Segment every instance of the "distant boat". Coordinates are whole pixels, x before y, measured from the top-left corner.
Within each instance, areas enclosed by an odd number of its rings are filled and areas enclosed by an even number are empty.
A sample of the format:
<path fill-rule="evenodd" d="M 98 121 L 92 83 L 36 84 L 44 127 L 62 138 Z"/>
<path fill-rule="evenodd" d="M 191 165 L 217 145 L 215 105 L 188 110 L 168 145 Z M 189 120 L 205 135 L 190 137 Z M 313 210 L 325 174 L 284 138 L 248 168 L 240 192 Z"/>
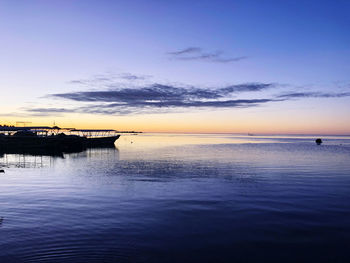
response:
<path fill-rule="evenodd" d="M 250 133 L 246 134 L 249 136 L 256 136 L 254 134 Z"/>
<path fill-rule="evenodd" d="M 315 141 L 317 145 L 321 145 L 323 142 L 321 138 L 317 138 Z"/>

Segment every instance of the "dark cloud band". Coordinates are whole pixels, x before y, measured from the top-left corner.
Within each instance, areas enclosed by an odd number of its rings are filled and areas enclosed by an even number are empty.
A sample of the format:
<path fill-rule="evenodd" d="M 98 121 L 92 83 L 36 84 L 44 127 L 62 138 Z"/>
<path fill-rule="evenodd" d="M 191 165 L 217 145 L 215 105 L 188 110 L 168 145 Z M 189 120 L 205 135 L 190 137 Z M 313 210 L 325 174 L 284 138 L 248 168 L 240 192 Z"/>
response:
<path fill-rule="evenodd" d="M 49 96 L 53 97 L 60 98 L 83 102 L 115 102 L 131 104 L 138 103 L 142 103 L 148 101 L 158 101 L 163 103 L 166 105 L 175 102 L 179 103 L 200 101 L 203 100 L 218 100 L 238 93 L 260 91 L 268 89 L 274 86 L 274 84 L 254 83 L 235 85 L 231 85 L 223 88 L 213 89 L 196 88 L 190 87 L 186 88 L 160 84 L 155 83 L 149 86 L 133 88 L 123 88 L 110 90 L 92 91 L 86 91 L 67 93 L 53 94 Z"/>
<path fill-rule="evenodd" d="M 111 90 L 84 91 L 65 93 L 52 94 L 48 97 L 70 100 L 83 103 L 92 103 L 88 106 L 77 107 L 72 109 L 60 108 L 40 108 L 28 109 L 27 111 L 34 113 L 66 113 L 77 112 L 107 114 L 129 114 L 143 112 L 151 113 L 157 112 L 161 109 L 166 111 L 179 110 L 187 108 L 243 108 L 257 106 L 261 104 L 276 101 L 272 99 L 232 99 L 232 96 L 246 92 L 254 92 L 269 89 L 276 85 L 268 83 L 248 83 L 236 85 L 230 85 L 225 87 L 214 89 L 190 87 L 180 87 L 155 83 L 147 86 L 128 88 L 115 88 Z"/>

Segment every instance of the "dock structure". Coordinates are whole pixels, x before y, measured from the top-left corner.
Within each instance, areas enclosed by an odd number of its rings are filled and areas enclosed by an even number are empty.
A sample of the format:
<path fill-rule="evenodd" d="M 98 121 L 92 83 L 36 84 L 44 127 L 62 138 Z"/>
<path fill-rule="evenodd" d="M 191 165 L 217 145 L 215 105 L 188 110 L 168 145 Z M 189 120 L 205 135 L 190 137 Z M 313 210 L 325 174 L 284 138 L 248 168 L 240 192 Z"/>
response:
<path fill-rule="evenodd" d="M 50 127 L 48 126 L 29 126 L 25 127 L 5 126 L 0 126 L 0 152 L 9 151 L 15 152 L 18 151 L 49 151 L 68 152 L 81 151 L 87 148 L 98 147 L 114 147 L 115 140 L 119 139 L 120 135 L 124 133 L 138 133 L 133 131 L 119 131 L 111 129 L 85 129 L 65 128 L 61 128 L 57 126 Z"/>
<path fill-rule="evenodd" d="M 56 134 L 63 133 L 69 135 L 77 135 L 89 138 L 90 137 L 102 137 L 109 136 L 117 134 L 137 134 L 143 132 L 135 131 L 120 131 L 112 129 L 85 129 L 67 128 L 63 128 L 56 126 L 27 126 L 23 127 L 9 126 L 0 126 L 0 134 L 11 135 L 19 131 L 29 131 L 35 133 L 39 136 L 58 135 Z"/>

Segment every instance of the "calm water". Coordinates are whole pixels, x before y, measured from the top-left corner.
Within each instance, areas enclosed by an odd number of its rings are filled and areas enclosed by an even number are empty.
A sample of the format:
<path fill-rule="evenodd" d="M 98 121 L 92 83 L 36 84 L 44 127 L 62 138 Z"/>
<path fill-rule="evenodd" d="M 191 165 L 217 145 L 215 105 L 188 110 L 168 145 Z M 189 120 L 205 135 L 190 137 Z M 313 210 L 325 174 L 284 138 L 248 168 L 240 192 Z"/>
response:
<path fill-rule="evenodd" d="M 314 137 L 211 135 L 174 135 L 145 134 L 134 136 L 123 136 L 116 143 L 116 149 L 95 149 L 80 153 L 67 154 L 63 157 L 5 155 L 0 157 L 0 164 L 6 172 L 0 175 L 0 262 L 193 262 L 350 262 L 350 137 L 324 137 L 324 145 L 318 146 L 314 143 Z"/>

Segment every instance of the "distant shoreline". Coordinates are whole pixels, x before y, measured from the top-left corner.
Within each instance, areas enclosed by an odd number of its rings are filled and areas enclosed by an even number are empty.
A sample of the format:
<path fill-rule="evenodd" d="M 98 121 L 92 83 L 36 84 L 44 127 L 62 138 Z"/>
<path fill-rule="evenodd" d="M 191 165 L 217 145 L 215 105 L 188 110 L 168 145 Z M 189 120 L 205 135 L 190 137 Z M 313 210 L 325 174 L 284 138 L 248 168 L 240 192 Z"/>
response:
<path fill-rule="evenodd" d="M 259 133 L 255 133 L 252 135 L 248 135 L 248 133 L 240 133 L 212 132 L 160 132 L 146 131 L 141 132 L 144 134 L 156 133 L 154 134 L 209 134 L 228 135 L 232 135 L 249 136 L 253 136 L 251 137 L 258 136 L 306 136 L 333 136 L 346 137 L 350 137 L 350 134 L 286 134 L 280 133 L 282 134 Z"/>

